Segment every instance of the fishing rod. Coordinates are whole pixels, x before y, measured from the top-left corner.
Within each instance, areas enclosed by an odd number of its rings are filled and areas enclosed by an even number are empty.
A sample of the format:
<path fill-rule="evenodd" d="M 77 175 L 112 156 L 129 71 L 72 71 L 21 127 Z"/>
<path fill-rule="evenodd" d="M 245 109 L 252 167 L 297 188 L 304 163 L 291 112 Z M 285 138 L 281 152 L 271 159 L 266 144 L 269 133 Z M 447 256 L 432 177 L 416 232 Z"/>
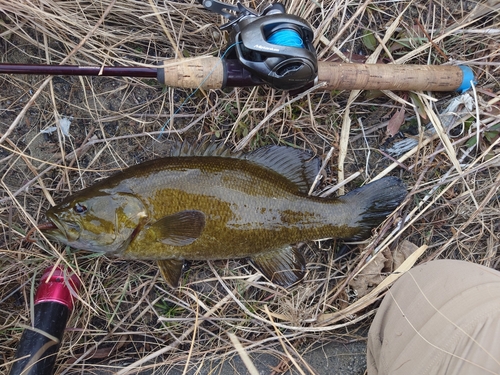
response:
<path fill-rule="evenodd" d="M 71 274 L 59 267 L 50 266 L 43 272 L 34 300 L 32 325 L 24 330 L 16 350 L 15 358 L 8 375 L 52 375 L 67 322 L 71 314 L 81 282 L 77 275 Z"/>
<path fill-rule="evenodd" d="M 324 81 L 323 90 L 394 90 L 417 91 L 466 91 L 474 80 L 474 74 L 471 68 L 464 66 L 452 66 L 342 63 L 323 61 L 318 61 L 313 43 L 313 32 L 309 24 L 301 18 L 286 13 L 283 5 L 279 3 L 271 4 L 260 13 L 245 7 L 240 3 L 233 5 L 214 0 L 199 0 L 204 7 L 227 18 L 228 22 L 220 27 L 221 30 L 229 30 L 229 46 L 223 54 L 224 58 L 208 56 L 182 59 L 171 59 L 163 61 L 156 67 L 88 66 L 66 65 L 6 64 L 0 64 L 0 74 L 16 74 L 141 77 L 156 78 L 161 85 L 190 89 L 222 89 L 228 87 L 252 87 L 266 84 L 276 89 L 302 91 Z"/>

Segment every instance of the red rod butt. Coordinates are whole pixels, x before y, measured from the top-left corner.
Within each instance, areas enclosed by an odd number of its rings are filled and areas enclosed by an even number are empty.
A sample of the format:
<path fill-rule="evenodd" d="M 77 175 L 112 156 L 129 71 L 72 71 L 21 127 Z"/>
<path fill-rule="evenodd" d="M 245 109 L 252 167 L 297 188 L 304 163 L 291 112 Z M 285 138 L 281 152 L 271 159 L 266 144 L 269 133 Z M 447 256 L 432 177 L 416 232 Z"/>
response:
<path fill-rule="evenodd" d="M 60 303 L 68 307 L 71 312 L 73 308 L 73 302 L 81 285 L 79 277 L 75 274 L 70 275 L 62 269 L 58 267 L 48 267 L 44 272 L 41 278 L 39 287 L 36 294 L 34 303 L 37 304 L 43 302 L 55 302 Z"/>

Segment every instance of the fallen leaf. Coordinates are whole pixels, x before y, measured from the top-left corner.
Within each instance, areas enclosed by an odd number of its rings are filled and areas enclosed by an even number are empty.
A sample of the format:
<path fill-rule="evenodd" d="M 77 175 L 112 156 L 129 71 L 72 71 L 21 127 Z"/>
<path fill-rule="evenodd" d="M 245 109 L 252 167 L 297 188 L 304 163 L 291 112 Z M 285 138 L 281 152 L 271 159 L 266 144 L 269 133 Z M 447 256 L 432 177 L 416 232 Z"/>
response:
<path fill-rule="evenodd" d="M 412 254 L 418 249 L 418 246 L 410 242 L 411 241 L 404 240 L 399 244 L 397 248 L 393 250 L 392 255 L 393 261 L 393 265 L 392 270 L 396 269 Z"/>
<path fill-rule="evenodd" d="M 358 298 L 365 296 L 379 284 L 381 283 L 384 278 L 381 274 L 387 260 L 383 253 L 378 253 L 366 266 L 358 275 L 349 282 L 349 286 L 355 290 L 356 290 Z"/>
<path fill-rule="evenodd" d="M 102 348 L 98 348 L 89 354 L 86 355 L 85 359 L 101 359 L 110 357 L 113 353 L 118 351 L 122 347 L 123 347 L 128 340 L 130 340 L 130 335 L 122 335 L 118 341 L 115 345 L 107 347 Z M 78 353 L 76 356 L 68 359 L 65 364 L 72 364 L 76 362 L 80 358 Z"/>
<path fill-rule="evenodd" d="M 427 120 L 428 118 L 427 114 L 425 110 L 425 107 L 423 103 L 418 94 L 411 92 L 410 91 L 409 96 L 411 98 L 412 102 L 415 106 L 418 114 L 422 119 Z"/>
<path fill-rule="evenodd" d="M 346 316 L 354 315 L 375 302 L 381 292 L 386 291 L 388 287 L 396 281 L 405 273 L 414 266 L 417 261 L 427 249 L 428 245 L 423 245 L 416 250 L 404 263 L 393 272 L 386 276 L 382 282 L 369 293 L 363 297 L 357 300 L 346 308 L 333 313 L 321 314 L 319 315 L 317 320 L 319 323 L 323 323 L 327 322 L 331 325 L 341 320 L 344 320 Z"/>
<path fill-rule="evenodd" d="M 362 42 L 367 49 L 371 51 L 375 50 L 378 44 L 378 42 L 373 32 L 364 29 L 362 38 Z"/>
<path fill-rule="evenodd" d="M 397 134 L 401 126 L 404 122 L 405 116 L 405 111 L 404 107 L 403 107 L 395 113 L 389 121 L 387 127 L 386 133 L 391 137 Z"/>

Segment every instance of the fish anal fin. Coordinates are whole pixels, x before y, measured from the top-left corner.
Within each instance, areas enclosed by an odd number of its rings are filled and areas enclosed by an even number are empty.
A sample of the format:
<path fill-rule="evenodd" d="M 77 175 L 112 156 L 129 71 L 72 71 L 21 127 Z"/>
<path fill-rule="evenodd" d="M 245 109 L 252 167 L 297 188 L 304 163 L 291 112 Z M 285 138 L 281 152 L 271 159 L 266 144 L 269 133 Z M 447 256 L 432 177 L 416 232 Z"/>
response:
<path fill-rule="evenodd" d="M 176 246 L 185 246 L 190 244 L 199 238 L 205 226 L 205 216 L 201 211 L 195 210 L 185 210 L 162 218 L 157 221 L 148 227 L 146 231 L 151 231 L 154 238 L 159 241 L 167 245 Z"/>
<path fill-rule="evenodd" d="M 182 273 L 182 270 L 184 262 L 183 260 L 171 259 L 165 260 L 158 260 L 157 263 L 159 267 L 161 274 L 164 279 L 172 288 L 176 288 L 178 286 L 180 277 Z"/>
<path fill-rule="evenodd" d="M 306 268 L 306 263 L 303 256 L 298 249 L 291 246 L 285 246 L 285 247 L 257 255 L 252 257 L 251 260 L 254 266 L 270 281 L 281 286 L 286 287 L 296 283 L 304 277 Z"/>

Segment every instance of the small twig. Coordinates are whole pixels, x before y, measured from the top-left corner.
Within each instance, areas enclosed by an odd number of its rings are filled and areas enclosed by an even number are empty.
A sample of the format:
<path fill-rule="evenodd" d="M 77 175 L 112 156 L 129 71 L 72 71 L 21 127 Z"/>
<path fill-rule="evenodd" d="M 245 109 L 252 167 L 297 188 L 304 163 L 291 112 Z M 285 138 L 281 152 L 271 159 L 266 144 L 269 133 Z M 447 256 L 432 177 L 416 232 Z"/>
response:
<path fill-rule="evenodd" d="M 23 108 L 19 114 L 0 139 L 0 144 L 8 137 L 20 122 L 27 112 L 44 89 L 51 81 L 53 77 L 49 75 L 44 81 L 37 90 L 32 96 L 28 102 Z M 101 17 L 87 34 L 80 42 L 77 46 L 76 45 L 61 62 L 60 65 L 64 64 L 71 59 L 74 54 L 82 47 L 98 28 L 102 24 L 114 5 L 117 0 L 112 0 L 108 6 L 104 11 Z"/>
<path fill-rule="evenodd" d="M 259 375 L 259 372 L 255 366 L 239 340 L 236 335 L 235 335 L 231 333 L 227 333 L 230 339 L 241 358 L 247 369 L 251 375 Z"/>
<path fill-rule="evenodd" d="M 327 155 L 322 164 L 322 165 L 315 178 L 308 193 L 309 197 L 313 192 L 316 187 L 316 186 L 321 179 L 324 169 L 325 171 L 326 166 L 331 158 L 335 147 L 331 147 L 330 150 Z"/>
<path fill-rule="evenodd" d="M 356 178 L 362 173 L 358 171 L 353 174 L 347 178 L 330 188 L 319 195 L 321 197 L 326 197 L 332 194 Z"/>
<path fill-rule="evenodd" d="M 383 155 L 385 157 L 389 159 L 395 163 L 401 168 L 407 171 L 411 170 L 410 169 L 396 159 L 394 158 L 390 155 L 386 153 L 382 150 L 380 149 L 376 149 L 376 151 Z M 380 178 L 378 175 L 374 180 Z"/>
<path fill-rule="evenodd" d="M 301 99 L 305 96 L 318 89 L 326 85 L 325 81 L 320 83 L 305 91 L 288 101 L 282 105 L 275 108 L 253 129 L 235 146 L 235 151 L 240 151 L 247 146 L 250 141 L 255 135 L 277 112 L 281 111 L 284 107 L 293 103 Z"/>
<path fill-rule="evenodd" d="M 362 118 L 358 119 L 358 123 L 361 129 L 366 146 L 368 151 L 367 150 L 367 154 L 365 158 L 366 159 L 365 164 L 365 172 L 366 176 L 370 176 L 369 169 L 369 164 L 371 153 L 371 149 L 367 139 L 366 136 L 363 124 L 361 119 Z"/>

